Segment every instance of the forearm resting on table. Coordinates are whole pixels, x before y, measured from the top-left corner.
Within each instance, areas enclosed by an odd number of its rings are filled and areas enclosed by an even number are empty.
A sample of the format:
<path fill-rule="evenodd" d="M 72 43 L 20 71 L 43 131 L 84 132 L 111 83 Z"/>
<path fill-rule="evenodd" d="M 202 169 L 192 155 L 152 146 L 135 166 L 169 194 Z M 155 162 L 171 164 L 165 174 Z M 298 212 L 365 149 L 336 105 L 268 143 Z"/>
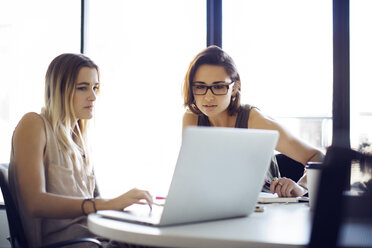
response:
<path fill-rule="evenodd" d="M 34 199 L 26 205 L 29 213 L 32 217 L 37 218 L 51 218 L 58 219 L 75 218 L 84 215 L 82 208 L 82 203 L 85 198 L 81 197 L 74 197 L 62 196 L 49 193 L 41 193 L 38 197 L 34 197 Z M 97 210 L 105 209 L 109 209 L 109 205 L 108 200 L 103 199 L 99 198 L 95 198 L 95 205 Z M 94 207 L 92 202 L 86 202 L 84 205 L 84 212 L 87 214 L 94 212 Z"/>

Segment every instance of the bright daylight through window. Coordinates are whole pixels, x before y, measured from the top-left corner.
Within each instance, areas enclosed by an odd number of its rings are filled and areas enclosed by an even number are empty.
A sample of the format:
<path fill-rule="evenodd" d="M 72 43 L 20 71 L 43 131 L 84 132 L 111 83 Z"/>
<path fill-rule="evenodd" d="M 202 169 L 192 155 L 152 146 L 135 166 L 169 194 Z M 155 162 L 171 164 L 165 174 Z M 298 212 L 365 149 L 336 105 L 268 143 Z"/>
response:
<path fill-rule="evenodd" d="M 181 140 L 182 116 L 184 112 L 181 90 L 187 68 L 194 56 L 206 46 L 206 1 L 173 0 L 145 1 L 132 1 L 112 0 L 108 1 L 87 1 L 87 25 L 86 52 L 101 68 L 101 94 L 97 102 L 91 140 L 98 180 L 109 180 L 116 183 L 101 183 L 101 192 L 111 196 L 133 187 L 150 188 L 161 192 L 167 189 L 177 157 Z M 325 149 L 331 143 L 332 111 L 332 0 L 299 1 L 295 0 L 227 0 L 223 2 L 223 48 L 235 59 L 242 81 L 242 102 L 252 104 L 283 123 L 293 132 L 318 147 Z M 0 0 L 0 66 L 1 70 L 0 113 L 0 162 L 9 162 L 11 135 L 20 118 L 28 111 L 40 112 L 43 103 L 44 77 L 48 64 L 59 53 L 80 51 L 80 1 L 70 0 L 61 1 L 27 0 L 11 1 Z M 370 0 L 350 1 L 351 101 L 351 140 L 353 148 L 371 149 L 372 138 L 371 79 L 372 36 L 370 31 L 372 4 Z"/>
<path fill-rule="evenodd" d="M 223 42 L 225 50 L 230 53 L 235 60 L 242 79 L 242 101 L 256 106 L 288 127 L 295 134 L 316 146 L 324 149 L 331 143 L 332 88 L 332 1 L 317 0 L 311 1 L 284 0 L 280 1 L 274 0 L 257 1 L 253 0 L 232 0 L 223 2 Z"/>

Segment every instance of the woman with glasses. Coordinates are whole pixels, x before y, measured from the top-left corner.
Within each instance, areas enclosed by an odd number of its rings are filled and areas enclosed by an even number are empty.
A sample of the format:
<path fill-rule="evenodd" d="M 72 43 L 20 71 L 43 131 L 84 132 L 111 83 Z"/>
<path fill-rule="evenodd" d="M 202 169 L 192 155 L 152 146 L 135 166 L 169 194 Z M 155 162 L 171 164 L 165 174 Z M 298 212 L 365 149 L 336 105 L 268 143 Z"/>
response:
<path fill-rule="evenodd" d="M 108 209 L 121 210 L 133 204 L 152 204 L 152 198 L 148 191 L 133 189 L 113 199 L 99 198 L 87 142 L 87 123 L 93 116 L 94 108 L 100 85 L 98 66 L 86 56 L 79 54 L 63 54 L 58 56 L 50 63 L 45 78 L 45 105 L 40 114 L 36 113 L 28 113 L 24 115 L 15 129 L 12 140 L 12 148 L 9 169 L 9 186 L 20 214 L 23 227 L 27 237 L 28 247 L 36 247 L 60 241 L 92 236 L 86 225 L 87 215 L 96 211 Z M 80 243 L 76 247 L 91 247 Z"/>
<path fill-rule="evenodd" d="M 253 106 L 240 104 L 240 94 L 241 84 L 240 77 L 233 60 L 229 55 L 220 48 L 216 46 L 210 46 L 198 54 L 191 63 L 188 69 L 183 86 L 184 105 L 187 109 L 183 118 L 183 129 L 189 126 L 208 126 L 263 129 L 278 130 L 280 135 L 276 149 L 279 152 L 301 163 L 305 166 L 308 161 L 321 161 L 324 156 L 321 151 L 305 143 L 293 135 L 276 121 L 266 116 L 257 108 Z M 305 173 L 297 183 L 286 177 L 280 177 L 279 169 L 274 155 L 266 177 L 266 182 L 263 187 L 263 191 L 276 193 L 281 197 L 286 197 L 301 196 L 307 193 Z"/>

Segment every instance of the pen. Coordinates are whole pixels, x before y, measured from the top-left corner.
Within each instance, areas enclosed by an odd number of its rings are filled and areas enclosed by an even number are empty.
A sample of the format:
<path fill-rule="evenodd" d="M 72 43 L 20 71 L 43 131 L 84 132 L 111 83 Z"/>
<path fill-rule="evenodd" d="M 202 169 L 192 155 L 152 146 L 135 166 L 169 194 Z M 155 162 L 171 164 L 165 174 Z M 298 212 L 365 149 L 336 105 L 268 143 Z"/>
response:
<path fill-rule="evenodd" d="M 152 204 L 156 206 L 164 206 L 164 204 L 160 203 L 153 202 Z"/>
<path fill-rule="evenodd" d="M 165 200 L 166 198 L 167 197 L 157 196 L 154 198 L 157 200 Z"/>

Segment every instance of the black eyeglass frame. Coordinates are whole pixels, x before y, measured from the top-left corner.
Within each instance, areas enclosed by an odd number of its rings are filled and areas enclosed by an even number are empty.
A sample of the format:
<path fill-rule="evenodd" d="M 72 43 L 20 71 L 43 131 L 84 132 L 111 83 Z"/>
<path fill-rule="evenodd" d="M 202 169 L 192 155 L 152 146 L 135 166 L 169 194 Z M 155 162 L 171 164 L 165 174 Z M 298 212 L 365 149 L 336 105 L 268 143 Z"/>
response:
<path fill-rule="evenodd" d="M 232 82 L 227 84 L 220 85 L 222 84 L 216 85 L 207 86 L 205 85 L 192 85 L 191 88 L 193 95 L 206 95 L 209 89 L 210 91 L 211 89 L 212 94 L 215 95 L 226 95 L 228 92 L 230 85 L 235 83 L 235 81 Z M 215 86 L 223 86 L 227 88 L 226 93 L 222 94 L 217 94 L 213 91 L 213 87 L 217 87 Z M 198 86 L 205 87 L 206 89 L 204 93 L 202 94 L 195 94 L 193 90 L 193 87 L 197 87 Z"/>

